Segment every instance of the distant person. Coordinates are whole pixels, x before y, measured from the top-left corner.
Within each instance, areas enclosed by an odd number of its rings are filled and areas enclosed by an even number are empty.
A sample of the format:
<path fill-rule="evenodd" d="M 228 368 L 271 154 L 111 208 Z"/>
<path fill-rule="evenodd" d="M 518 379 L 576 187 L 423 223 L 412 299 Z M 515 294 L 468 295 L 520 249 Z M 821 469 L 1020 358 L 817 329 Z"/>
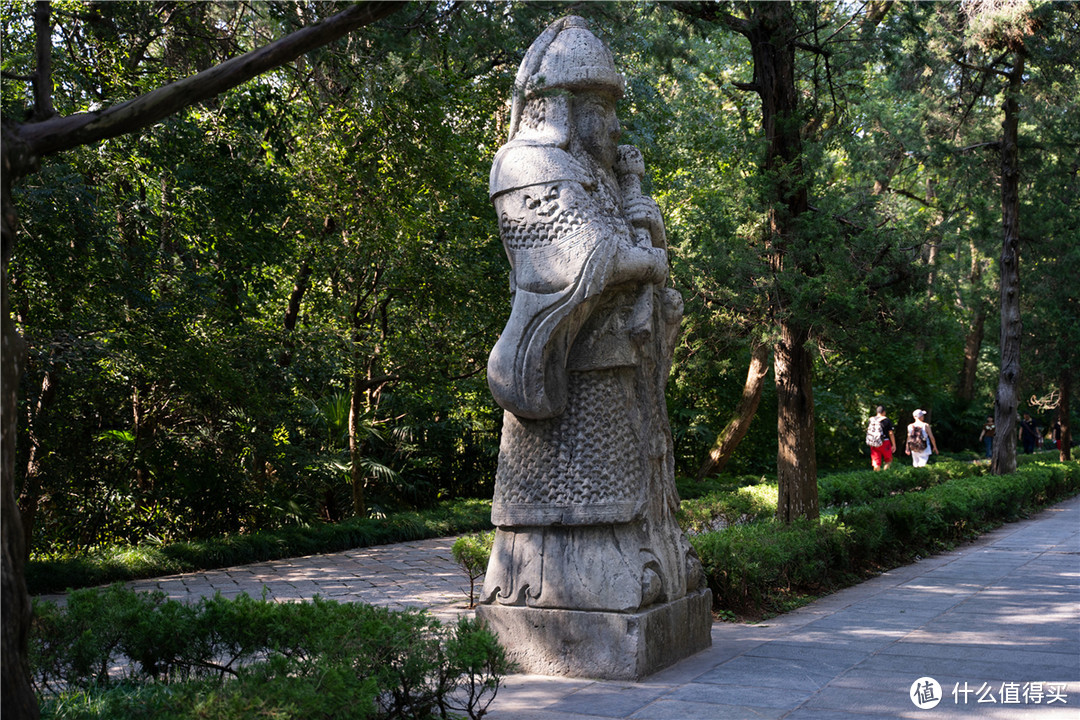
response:
<path fill-rule="evenodd" d="M 1060 451 L 1062 449 L 1063 435 L 1063 431 L 1060 419 L 1056 419 L 1052 427 L 1052 439 L 1056 448 Z"/>
<path fill-rule="evenodd" d="M 1032 454 L 1039 438 L 1038 431 L 1030 415 L 1025 412 L 1019 426 L 1019 431 L 1020 439 L 1024 449 L 1025 454 Z"/>
<path fill-rule="evenodd" d="M 996 433 L 996 426 L 993 417 L 987 416 L 983 429 L 979 436 L 979 440 L 983 442 L 985 447 L 985 458 L 992 458 L 992 452 L 994 437 Z"/>
<path fill-rule="evenodd" d="M 883 406 L 879 405 L 876 409 L 876 415 L 870 419 L 866 435 L 866 443 L 871 448 L 870 452 L 873 470 L 878 471 L 882 469 L 888 469 L 893 459 L 893 453 L 896 447 L 894 429 L 894 424 L 886 415 Z"/>
<path fill-rule="evenodd" d="M 905 452 L 912 457 L 913 467 L 922 467 L 926 465 L 931 453 L 938 453 L 935 439 L 929 424 L 924 421 L 927 412 L 921 409 L 916 409 L 913 413 L 914 421 L 907 426 L 907 435 Z"/>

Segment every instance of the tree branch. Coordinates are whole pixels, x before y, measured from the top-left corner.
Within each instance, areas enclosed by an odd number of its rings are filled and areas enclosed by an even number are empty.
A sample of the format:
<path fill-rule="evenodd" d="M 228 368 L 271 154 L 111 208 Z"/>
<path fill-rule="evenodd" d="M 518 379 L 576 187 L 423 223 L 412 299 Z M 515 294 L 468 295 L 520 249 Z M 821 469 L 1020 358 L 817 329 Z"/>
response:
<path fill-rule="evenodd" d="M 675 10 L 685 15 L 709 22 L 719 23 L 740 34 L 748 36 L 752 29 L 751 23 L 747 20 L 721 10 L 718 4 L 701 2 L 676 2 L 671 4 Z"/>
<path fill-rule="evenodd" d="M 830 52 L 821 46 L 800 41 L 797 41 L 793 43 L 795 47 L 805 50 L 805 51 L 820 55 L 827 58 L 830 56 Z"/>
<path fill-rule="evenodd" d="M 926 207 L 933 207 L 927 200 L 915 194 L 901 188 L 897 188 L 890 186 L 885 189 L 888 193 L 899 195 L 915 201 Z"/>
<path fill-rule="evenodd" d="M 740 90 L 751 92 L 762 92 L 763 86 L 756 82 L 747 83 L 737 82 L 733 82 L 732 85 Z"/>
<path fill-rule="evenodd" d="M 1007 69 L 999 69 L 996 66 L 1004 62 L 1008 55 L 1008 50 L 988 65 L 981 66 L 973 65 L 964 61 L 958 56 L 954 56 L 954 62 L 962 68 L 976 72 L 987 74 L 998 74 L 1006 78 L 1011 77 L 1011 70 Z"/>
<path fill-rule="evenodd" d="M 961 148 L 956 150 L 957 153 L 965 153 L 977 149 L 985 147 L 989 147 L 995 150 L 1000 149 L 1001 142 L 996 140 L 976 144 Z"/>
<path fill-rule="evenodd" d="M 227 61 L 197 74 L 170 84 L 127 102 L 100 111 L 50 119 L 16 127 L 13 132 L 29 149 L 32 154 L 39 157 L 143 129 L 189 106 L 206 100 L 337 39 L 356 29 L 381 19 L 403 7 L 404 1 L 358 3 L 318 24 L 301 29 L 271 44 Z"/>

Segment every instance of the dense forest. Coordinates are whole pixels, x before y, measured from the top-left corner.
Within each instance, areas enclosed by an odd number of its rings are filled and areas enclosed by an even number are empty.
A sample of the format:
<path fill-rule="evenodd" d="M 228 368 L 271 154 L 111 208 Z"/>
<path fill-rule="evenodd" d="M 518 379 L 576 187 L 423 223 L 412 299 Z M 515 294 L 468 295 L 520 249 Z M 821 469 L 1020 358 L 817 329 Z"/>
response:
<path fill-rule="evenodd" d="M 585 16 L 612 49 L 629 82 L 619 110 L 624 139 L 645 153 L 647 187 L 666 216 L 673 280 L 688 308 L 667 394 L 681 475 L 725 472 L 792 475 L 795 484 L 815 484 L 817 470 L 868 465 L 864 425 L 879 403 L 902 428 L 916 407 L 927 409 L 942 451 L 976 450 L 984 419 L 995 415 L 1014 468 L 1017 413 L 1069 428 L 1071 383 L 1080 354 L 1080 101 L 1080 5 L 1024 2 L 895 3 L 873 2 L 732 3 L 415 3 L 387 8 L 353 32 L 148 125 L 42 154 L 11 188 L 13 240 L 4 240 L 5 309 L 26 348 L 20 379 L 5 367 L 5 392 L 16 391 L 13 480 L 28 550 L 39 557 L 80 552 L 108 543 L 160 542 L 383 513 L 454 497 L 490 497 L 502 418 L 485 385 L 486 358 L 509 313 L 508 269 L 487 192 L 490 161 L 504 139 L 514 74 L 527 46 L 552 19 L 571 12 Z M 2 7 L 4 137 L 52 118 L 81 117 L 121 105 L 328 18 L 348 4 L 321 2 L 5 2 Z"/>

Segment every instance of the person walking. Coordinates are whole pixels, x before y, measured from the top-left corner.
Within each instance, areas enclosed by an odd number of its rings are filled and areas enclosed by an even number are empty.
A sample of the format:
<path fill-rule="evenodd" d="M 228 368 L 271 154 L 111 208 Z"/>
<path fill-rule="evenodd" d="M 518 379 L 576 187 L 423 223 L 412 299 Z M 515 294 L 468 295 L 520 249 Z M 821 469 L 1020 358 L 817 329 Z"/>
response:
<path fill-rule="evenodd" d="M 939 453 L 931 427 L 924 419 L 927 413 L 921 409 L 916 409 L 913 413 L 914 422 L 907 426 L 907 435 L 905 453 L 912 457 L 913 467 L 922 467 L 926 465 L 931 453 Z"/>
<path fill-rule="evenodd" d="M 870 419 L 866 435 L 866 443 L 871 448 L 870 452 L 873 470 L 877 471 L 888 468 L 891 464 L 896 446 L 895 440 L 894 425 L 886 415 L 883 406 L 879 405 L 876 409 L 876 415 Z"/>
<path fill-rule="evenodd" d="M 978 439 L 983 442 L 985 447 L 985 457 L 989 460 L 992 456 L 993 443 L 996 432 L 996 426 L 993 417 L 987 415 L 986 422 Z"/>
<path fill-rule="evenodd" d="M 1020 439 L 1024 449 L 1024 454 L 1032 454 L 1039 439 L 1039 435 L 1030 414 L 1025 413 L 1020 423 L 1019 428 Z"/>

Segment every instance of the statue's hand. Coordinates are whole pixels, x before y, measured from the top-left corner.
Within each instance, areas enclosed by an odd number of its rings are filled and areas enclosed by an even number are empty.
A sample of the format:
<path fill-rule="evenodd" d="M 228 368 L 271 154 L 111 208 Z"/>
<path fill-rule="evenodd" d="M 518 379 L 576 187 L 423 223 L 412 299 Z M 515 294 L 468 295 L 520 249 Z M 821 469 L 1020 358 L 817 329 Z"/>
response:
<path fill-rule="evenodd" d="M 615 261 L 613 282 L 618 283 L 632 281 L 661 284 L 666 281 L 668 272 L 667 259 L 667 251 L 662 248 L 621 247 L 616 256 Z"/>
<path fill-rule="evenodd" d="M 631 201 L 626 208 L 626 215 L 631 224 L 636 228 L 642 228 L 648 230 L 652 239 L 652 246 L 659 248 L 666 248 L 666 235 L 662 215 L 656 202 L 650 197 L 643 195 Z"/>

